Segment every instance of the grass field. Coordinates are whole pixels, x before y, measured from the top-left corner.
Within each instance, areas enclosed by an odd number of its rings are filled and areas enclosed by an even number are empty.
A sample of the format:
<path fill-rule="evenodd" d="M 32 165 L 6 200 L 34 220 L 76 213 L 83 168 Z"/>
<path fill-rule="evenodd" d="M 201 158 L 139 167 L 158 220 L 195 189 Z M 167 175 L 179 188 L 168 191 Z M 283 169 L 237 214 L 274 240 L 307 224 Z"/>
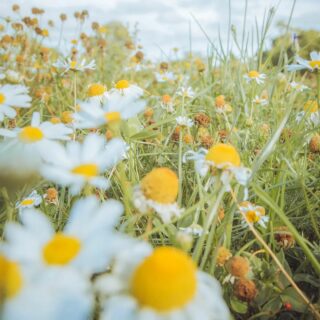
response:
<path fill-rule="evenodd" d="M 46 21 L 46 13 L 35 7 L 30 17 L 21 17 L 18 6 L 13 6 L 13 21 L 5 20 L 0 26 L 0 178 L 0 287 L 1 319 L 217 319 L 319 319 L 320 267 L 320 187 L 319 183 L 320 123 L 320 53 L 310 50 L 310 56 L 301 56 L 297 37 L 290 42 L 290 56 L 286 43 L 277 42 L 277 61 L 268 49 L 268 32 L 274 16 L 272 8 L 255 30 L 238 35 L 231 25 L 227 45 L 207 39 L 210 49 L 206 58 L 188 52 L 182 59 L 169 58 L 165 61 L 149 61 L 126 28 L 120 23 L 99 24 L 93 21 L 91 30 L 83 30 L 83 23 L 89 19 L 86 10 L 68 17 L 62 13 L 58 26 Z M 74 19 L 80 31 L 76 39 L 70 39 L 67 55 L 59 54 L 62 44 L 54 48 L 43 46 L 55 28 L 63 35 L 65 19 Z M 290 13 L 285 34 L 290 37 Z"/>

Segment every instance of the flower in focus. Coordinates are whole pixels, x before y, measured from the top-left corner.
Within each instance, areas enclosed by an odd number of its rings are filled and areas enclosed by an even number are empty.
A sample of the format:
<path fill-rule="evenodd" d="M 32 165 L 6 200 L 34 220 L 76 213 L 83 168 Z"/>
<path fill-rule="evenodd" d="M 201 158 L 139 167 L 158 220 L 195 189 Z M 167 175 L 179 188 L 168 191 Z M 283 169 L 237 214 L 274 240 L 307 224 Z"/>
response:
<path fill-rule="evenodd" d="M 104 301 L 104 309 L 102 313 L 102 320 L 121 318 L 127 320 L 130 316 L 132 320 L 139 319 L 200 319 L 223 320 L 229 319 L 229 311 L 222 297 L 220 286 L 214 278 L 198 270 L 191 258 L 182 251 L 172 247 L 159 247 L 153 250 L 147 245 L 139 245 L 129 249 L 116 259 L 115 265 L 111 274 L 101 277 L 96 284 L 97 290 Z"/>
<path fill-rule="evenodd" d="M 298 56 L 296 58 L 296 64 L 292 64 L 287 66 L 288 71 L 297 71 L 306 69 L 312 72 L 312 71 L 319 70 L 320 68 L 320 52 L 312 51 L 310 54 L 310 56 L 311 60 L 306 60 Z"/>
<path fill-rule="evenodd" d="M 114 167 L 118 162 L 122 160 L 125 154 L 127 146 L 122 139 L 116 138 L 107 143 L 104 137 L 96 134 L 88 134 L 82 143 L 75 141 L 69 142 L 65 147 L 59 144 L 54 146 L 46 152 L 45 157 L 46 164 L 42 168 L 41 173 L 45 178 L 63 186 L 69 186 L 71 194 L 77 194 L 86 186 L 91 186 L 106 190 L 109 186 L 109 180 L 102 175 L 106 170 Z"/>
<path fill-rule="evenodd" d="M 266 77 L 266 75 L 255 70 L 252 70 L 245 74 L 244 77 L 248 84 L 249 83 L 253 81 L 255 81 L 258 85 L 263 84 Z"/>
<path fill-rule="evenodd" d="M 39 272 L 44 271 L 48 268 L 66 268 L 71 267 L 89 277 L 95 273 L 101 272 L 107 269 L 108 265 L 114 254 L 124 243 L 121 234 L 114 231 L 114 227 L 123 211 L 123 207 L 121 203 L 115 200 L 107 200 L 101 204 L 96 197 L 92 196 L 77 201 L 72 207 L 68 221 L 63 231 L 55 232 L 55 228 L 44 214 L 34 209 L 26 209 L 24 215 L 21 215 L 21 225 L 10 221 L 5 227 L 6 240 L 3 245 L 3 249 L 9 258 L 19 262 L 27 268 L 38 268 Z"/>
<path fill-rule="evenodd" d="M 172 218 L 180 216 L 182 210 L 177 206 L 176 200 L 178 193 L 179 184 L 177 174 L 170 169 L 164 167 L 162 168 L 155 168 L 144 177 L 139 185 L 135 187 L 133 196 L 134 206 L 143 213 L 146 213 L 150 210 L 155 210 L 160 216 L 165 223 L 170 222 Z"/>
<path fill-rule="evenodd" d="M 28 94 L 29 91 L 28 88 L 22 85 L 11 85 L 7 84 L 0 87 L 0 121 L 3 121 L 5 115 L 6 116 L 11 119 L 16 117 L 16 111 L 13 107 L 25 108 L 29 108 L 31 105 L 31 98 Z"/>
<path fill-rule="evenodd" d="M 239 208 L 241 212 L 245 217 L 247 223 L 252 224 L 258 223 L 260 225 L 265 228 L 266 228 L 266 223 L 270 220 L 268 219 L 270 218 L 265 215 L 265 209 L 262 207 L 251 203 L 247 201 L 243 201 L 245 202 L 240 203 Z"/>
<path fill-rule="evenodd" d="M 42 197 L 38 194 L 36 190 L 34 190 L 25 198 L 22 201 L 18 202 L 16 207 L 20 209 L 32 208 L 40 205 L 42 201 Z"/>
<path fill-rule="evenodd" d="M 184 156 L 184 162 L 188 160 L 195 160 L 195 170 L 202 176 L 204 176 L 210 171 L 208 170 L 217 169 L 222 171 L 220 179 L 223 184 L 226 188 L 226 191 L 230 191 L 231 189 L 230 183 L 233 176 L 234 176 L 238 183 L 246 187 L 251 175 L 251 170 L 245 167 L 242 167 L 240 157 L 236 149 L 232 145 L 228 144 L 219 143 L 214 145 L 208 150 L 202 148 L 197 152 L 192 151 L 188 151 Z M 247 192 L 247 188 L 245 191 Z"/>

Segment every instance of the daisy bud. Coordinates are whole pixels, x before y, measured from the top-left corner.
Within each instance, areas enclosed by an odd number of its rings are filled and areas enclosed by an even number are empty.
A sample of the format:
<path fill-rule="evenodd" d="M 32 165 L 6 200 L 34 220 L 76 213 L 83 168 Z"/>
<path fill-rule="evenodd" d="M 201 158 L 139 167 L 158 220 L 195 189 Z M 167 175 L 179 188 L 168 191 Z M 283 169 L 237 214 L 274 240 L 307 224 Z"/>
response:
<path fill-rule="evenodd" d="M 12 9 L 12 11 L 17 12 L 20 10 L 20 6 L 17 4 L 13 4 Z"/>
<path fill-rule="evenodd" d="M 185 134 L 183 138 L 183 141 L 187 144 L 192 144 L 193 142 L 193 138 L 191 134 Z"/>
<path fill-rule="evenodd" d="M 319 134 L 315 134 L 311 139 L 309 143 L 309 148 L 312 153 L 316 153 L 320 152 L 320 136 Z"/>
<path fill-rule="evenodd" d="M 224 106 L 226 102 L 225 103 L 225 99 L 224 95 L 220 95 L 216 97 L 215 100 L 215 106 L 219 108 L 219 107 L 223 107 Z"/>
<path fill-rule="evenodd" d="M 202 146 L 208 149 L 214 144 L 214 142 L 213 138 L 209 135 L 205 136 L 204 136 L 200 138 L 200 142 Z"/>
<path fill-rule="evenodd" d="M 61 119 L 64 124 L 68 124 L 73 122 L 72 112 L 70 111 L 64 111 L 63 113 L 62 111 Z"/>
<path fill-rule="evenodd" d="M 244 278 L 240 278 L 235 281 L 233 288 L 235 296 L 239 299 L 243 301 L 250 302 L 254 300 L 257 294 L 257 289 L 255 283 L 252 281 Z"/>
<path fill-rule="evenodd" d="M 240 256 L 235 256 L 228 261 L 227 268 L 230 274 L 236 277 L 241 278 L 246 277 L 249 272 L 250 268 L 250 267 L 249 263 L 247 259 Z"/>

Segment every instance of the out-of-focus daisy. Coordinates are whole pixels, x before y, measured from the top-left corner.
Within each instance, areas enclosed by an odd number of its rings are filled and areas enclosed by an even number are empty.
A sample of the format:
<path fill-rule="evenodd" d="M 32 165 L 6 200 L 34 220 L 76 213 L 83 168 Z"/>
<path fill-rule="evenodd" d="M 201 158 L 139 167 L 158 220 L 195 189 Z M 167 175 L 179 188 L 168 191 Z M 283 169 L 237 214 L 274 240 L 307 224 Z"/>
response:
<path fill-rule="evenodd" d="M 45 149 L 49 141 L 58 140 L 70 140 L 70 134 L 72 134 L 72 130 L 64 125 L 62 124 L 54 124 L 48 121 L 41 123 L 40 118 L 40 112 L 34 112 L 32 116 L 31 124 L 32 125 L 20 128 L 16 128 L 12 130 L 6 129 L 0 129 L 0 136 L 6 137 L 13 142 L 25 145 L 27 147 L 35 147 L 39 148 L 44 147 Z"/>
<path fill-rule="evenodd" d="M 319 70 L 320 68 L 320 52 L 312 51 L 310 54 L 310 56 L 311 60 L 306 60 L 298 56 L 297 55 L 296 60 L 297 64 L 292 64 L 287 66 L 288 71 L 297 71 L 306 69 L 312 72 L 312 71 Z"/>
<path fill-rule="evenodd" d="M 292 82 L 289 84 L 290 88 L 291 88 L 299 92 L 302 92 L 309 89 L 309 87 L 301 83 L 299 83 L 292 81 L 294 82 Z"/>
<path fill-rule="evenodd" d="M 179 96 L 187 98 L 192 98 L 196 95 L 195 94 L 194 90 L 190 87 L 180 87 L 177 92 L 176 94 Z"/>
<path fill-rule="evenodd" d="M 163 82 L 172 81 L 176 80 L 176 77 L 173 72 L 167 71 L 165 72 L 156 72 L 155 75 L 157 82 Z"/>
<path fill-rule="evenodd" d="M 253 81 L 255 81 L 258 85 L 263 84 L 265 79 L 266 79 L 266 74 L 260 73 L 259 72 L 255 70 L 252 70 L 250 71 L 244 75 L 245 80 L 249 83 Z"/>
<path fill-rule="evenodd" d="M 169 113 L 173 113 L 174 111 L 174 106 L 171 96 L 167 94 L 166 94 L 162 96 L 160 106 L 162 106 L 160 107 L 164 109 Z"/>
<path fill-rule="evenodd" d="M 254 100 L 253 98 L 253 103 L 261 106 L 266 106 L 268 103 L 268 99 L 263 98 L 258 96 L 255 96 Z"/>
<path fill-rule="evenodd" d="M 159 247 L 153 250 L 147 246 L 141 247 L 139 254 L 134 248 L 130 248 L 117 259 L 111 274 L 101 277 L 96 284 L 100 297 L 105 300 L 101 320 L 109 320 L 118 318 L 135 320 L 150 319 L 166 320 L 193 319 L 227 320 L 230 316 L 229 311 L 222 297 L 220 285 L 214 278 L 203 272 L 197 270 L 196 266 L 190 257 L 182 251 L 171 247 Z M 140 256 L 139 260 L 136 255 Z"/>
<path fill-rule="evenodd" d="M 192 127 L 194 124 L 193 120 L 184 116 L 180 116 L 175 119 L 177 124 L 180 126 L 188 127 Z"/>
<path fill-rule="evenodd" d="M 178 229 L 184 232 L 193 236 L 197 237 L 201 236 L 203 232 L 203 227 L 198 224 L 193 223 L 188 227 L 181 227 Z"/>
<path fill-rule="evenodd" d="M 34 190 L 25 198 L 22 201 L 18 202 L 16 207 L 20 209 L 32 208 L 37 206 L 41 204 L 42 200 L 42 199 L 41 195 L 38 194 L 36 190 Z"/>
<path fill-rule="evenodd" d="M 133 196 L 134 206 L 143 213 L 147 213 L 148 211 L 153 210 L 158 213 L 164 222 L 166 223 L 170 222 L 172 218 L 180 216 L 182 210 L 177 206 L 176 200 L 178 193 L 179 184 L 177 174 L 170 169 L 165 167 L 161 168 L 155 168 L 142 179 L 139 185 L 135 187 Z"/>
<path fill-rule="evenodd" d="M 10 82 L 14 83 L 18 83 L 22 81 L 23 80 L 23 76 L 18 72 L 13 70 L 7 70 L 5 74 L 6 79 Z"/>
<path fill-rule="evenodd" d="M 93 305 L 93 297 L 90 292 L 89 281 L 78 272 L 69 268 L 70 269 L 51 270 L 45 273 L 39 274 L 35 272 L 31 273 L 26 271 L 20 264 L 8 258 L 0 253 L 0 275 L 1 305 L 1 319 L 6 320 L 18 319 L 33 320 L 53 320 L 60 319 L 64 320 L 73 319 L 87 319 L 92 311 Z M 40 230 L 34 230 L 34 234 L 42 231 Z M 32 247 L 28 251 L 32 251 Z"/>
<path fill-rule="evenodd" d="M 109 187 L 109 180 L 102 175 L 105 171 L 115 166 L 124 157 L 127 147 L 124 141 L 118 138 L 113 139 L 107 143 L 104 137 L 96 134 L 89 134 L 82 143 L 75 141 L 69 142 L 65 147 L 59 144 L 55 145 L 46 152 L 44 159 L 47 163 L 43 167 L 41 171 L 45 178 L 63 186 L 69 186 L 71 194 L 76 194 L 80 192 L 82 188 L 88 185 L 104 190 Z"/>
<path fill-rule="evenodd" d="M 124 244 L 124 239 L 121 234 L 115 232 L 114 227 L 123 211 L 123 207 L 121 203 L 115 200 L 109 200 L 101 203 L 94 195 L 77 201 L 73 206 L 70 213 L 69 219 L 63 231 L 55 232 L 55 228 L 44 214 L 34 209 L 26 209 L 21 217 L 22 224 L 11 222 L 5 226 L 5 234 L 6 240 L 3 246 L 3 250 L 9 258 L 19 262 L 27 268 L 34 270 L 44 271 L 48 268 L 66 268 L 70 267 L 74 268 L 85 275 L 91 277 L 94 273 L 98 273 L 106 270 L 113 256 Z"/>
<path fill-rule="evenodd" d="M 80 128 L 96 128 L 103 125 L 107 123 L 113 123 L 118 122 L 122 120 L 126 120 L 135 116 L 139 113 L 145 108 L 146 104 L 145 100 L 139 99 L 133 99 L 128 97 L 124 97 L 120 95 L 109 95 L 106 99 L 105 103 L 101 106 L 91 102 L 87 103 L 81 103 L 79 112 L 74 114 L 74 118 L 76 122 L 76 126 Z"/>
<path fill-rule="evenodd" d="M 54 65 L 56 68 L 64 70 L 63 73 L 70 71 L 78 71 L 82 72 L 88 70 L 94 70 L 96 66 L 96 64 L 94 60 L 91 60 L 91 61 L 87 63 L 85 59 L 79 60 L 81 61 L 73 60 L 70 58 L 66 58 L 68 59 L 58 60 Z"/>
<path fill-rule="evenodd" d="M 267 223 L 269 219 L 265 214 L 265 210 L 263 207 L 253 204 L 248 201 L 243 201 L 245 202 L 240 203 L 239 208 L 240 210 L 244 215 L 247 223 L 252 224 L 258 223 L 260 225 L 265 228 L 266 228 L 266 223 Z"/>
<path fill-rule="evenodd" d="M 215 109 L 217 113 L 221 114 L 222 113 L 228 113 L 232 111 L 232 107 L 225 101 L 225 97 L 224 95 L 220 95 L 215 98 L 215 105 L 216 109 Z"/>
<path fill-rule="evenodd" d="M 304 110 L 298 113 L 296 117 L 296 121 L 300 123 L 303 118 L 306 118 L 307 123 L 311 123 L 315 125 L 316 126 L 320 124 L 320 113 L 318 104 L 316 100 L 310 100 L 306 102 L 303 108 Z"/>
<path fill-rule="evenodd" d="M 106 98 L 108 94 L 107 91 L 107 87 L 104 85 L 100 83 L 94 83 L 89 85 L 87 91 L 87 95 L 90 100 L 97 100 L 101 102 Z"/>
<path fill-rule="evenodd" d="M 5 115 L 10 118 L 15 118 L 17 113 L 14 107 L 25 108 L 29 108 L 31 105 L 31 98 L 28 93 L 29 89 L 22 85 L 11 85 L 5 84 L 7 85 L 0 86 L 0 121 L 3 121 Z"/>
<path fill-rule="evenodd" d="M 115 85 L 114 88 L 110 90 L 110 94 L 119 95 L 123 97 L 134 99 L 136 99 L 140 98 L 143 94 L 144 93 L 143 89 L 138 86 L 134 84 L 131 84 L 128 80 L 122 79 L 123 80 L 119 80 Z"/>
<path fill-rule="evenodd" d="M 211 147 L 209 150 L 201 148 L 198 152 L 188 151 L 184 156 L 184 161 L 189 160 L 194 160 L 196 170 L 201 176 L 205 176 L 211 169 L 218 169 L 222 171 L 220 179 L 226 188 L 226 191 L 230 191 L 231 186 L 230 185 L 233 176 L 236 180 L 240 184 L 246 187 L 251 175 L 251 170 L 245 167 L 242 167 L 240 157 L 236 149 L 230 144 L 225 144 L 219 143 Z"/>

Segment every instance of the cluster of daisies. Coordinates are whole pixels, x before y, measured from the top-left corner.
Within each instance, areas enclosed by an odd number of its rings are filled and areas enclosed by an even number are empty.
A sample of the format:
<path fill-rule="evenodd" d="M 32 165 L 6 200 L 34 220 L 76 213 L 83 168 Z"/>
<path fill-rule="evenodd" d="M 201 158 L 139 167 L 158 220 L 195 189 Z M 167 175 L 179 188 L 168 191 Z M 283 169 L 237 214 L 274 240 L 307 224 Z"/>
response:
<path fill-rule="evenodd" d="M 213 113 L 227 128 L 218 132 L 219 138 L 213 139 L 209 129 L 212 119 L 194 101 L 205 95 L 193 85 L 190 75 L 169 70 L 168 63 L 161 63 L 159 69 L 144 63 L 141 50 L 130 57 L 130 63 L 121 70 L 129 77 L 115 80 L 110 88 L 98 80 L 99 61 L 91 55 L 91 38 L 81 33 L 79 41 L 72 40 L 72 46 L 66 55 L 54 53 L 47 48 L 40 48 L 41 66 L 34 55 L 29 58 L 33 65 L 29 70 L 19 68 L 26 58 L 11 49 L 17 34 L 2 37 L 0 54 L 8 55 L 0 70 L 0 182 L 14 178 L 19 182 L 18 193 L 34 179 L 39 183 L 28 196 L 18 200 L 4 227 L 3 238 L 0 243 L 0 318 L 5 320 L 70 319 L 179 320 L 184 319 L 227 320 L 231 317 L 219 283 L 213 276 L 197 268 L 198 259 L 190 257 L 191 246 L 184 250 L 167 245 L 154 248 L 147 240 L 154 226 L 171 227 L 182 220 L 190 208 L 184 208 L 183 193 L 185 174 L 190 167 L 199 187 L 205 194 L 221 200 L 226 193 L 237 203 L 237 213 L 243 227 L 250 226 L 264 232 L 270 220 L 262 206 L 248 201 L 250 182 L 254 177 L 234 140 L 227 137 L 232 134 L 237 135 L 237 128 L 233 127 L 232 105 L 222 93 L 212 98 Z M 156 167 L 146 172 L 138 182 L 133 177 L 143 165 L 135 162 L 132 156 L 138 150 L 133 139 L 143 132 L 139 144 L 148 144 L 148 138 L 156 136 L 165 147 L 173 141 L 177 147 L 178 164 Z M 257 295 L 255 284 L 248 275 L 250 271 L 248 260 L 239 256 L 233 257 L 228 248 L 216 247 L 216 265 L 223 268 L 229 260 L 229 274 L 223 282 L 238 286 L 238 299 L 250 303 Z M 212 206 L 211 199 L 203 207 L 204 215 L 200 216 L 201 207 L 195 209 L 195 214 L 182 226 L 176 224 L 177 238 L 198 240 L 197 245 L 206 243 L 206 238 L 220 216 L 218 199 Z M 248 125 L 252 122 L 257 108 L 266 108 L 270 102 L 265 83 L 269 77 L 265 73 L 249 69 L 243 75 L 246 97 L 244 111 Z M 320 124 L 319 98 L 311 97 L 296 114 L 296 123 L 306 123 L 311 130 Z M 72 99 L 67 100 L 68 109 L 49 106 L 50 87 L 35 92 L 33 87 L 42 81 L 63 91 L 63 86 L 70 86 Z M 134 209 L 134 215 L 145 218 L 146 230 L 138 240 L 122 232 L 123 220 L 131 224 L 131 212 L 127 212 L 128 201 Z M 135 84 L 132 74 L 147 71 L 152 74 L 152 81 L 172 94 L 154 95 L 143 85 Z M 308 70 L 320 72 L 320 53 L 312 52 L 310 61 L 297 57 L 297 63 L 286 67 L 290 71 Z M 38 19 L 23 18 L 22 22 L 43 40 L 49 36 L 49 30 L 40 27 Z M 105 27 L 93 23 L 101 57 L 105 54 L 106 44 L 102 35 L 106 33 Z M 286 89 L 297 94 L 310 90 L 305 84 L 291 81 Z M 74 14 L 81 28 L 87 12 Z M 195 65 L 200 75 L 206 67 L 201 60 L 196 60 Z M 157 127 L 163 127 L 167 137 L 158 137 Z M 94 75 L 95 81 L 83 86 L 87 76 Z M 67 209 L 59 201 L 57 193 L 63 194 Z M 51 218 L 46 209 L 49 202 L 54 211 Z M 43 195 L 41 183 L 51 187 Z M 12 24 L 13 29 L 19 34 L 19 25 Z M 60 15 L 62 27 L 67 16 Z M 32 14 L 43 15 L 38 8 Z M 134 123 L 134 135 L 128 132 Z M 116 196 L 120 184 L 122 195 Z M 126 42 L 125 46 L 131 49 L 132 43 Z M 193 143 L 196 134 L 200 143 Z M 286 247 L 295 242 L 286 240 Z M 34 104 L 35 95 L 40 103 Z M 194 115 L 195 107 L 201 111 Z M 19 12 L 19 8 L 14 7 L 13 12 Z M 158 118 L 152 119 L 156 111 Z"/>

